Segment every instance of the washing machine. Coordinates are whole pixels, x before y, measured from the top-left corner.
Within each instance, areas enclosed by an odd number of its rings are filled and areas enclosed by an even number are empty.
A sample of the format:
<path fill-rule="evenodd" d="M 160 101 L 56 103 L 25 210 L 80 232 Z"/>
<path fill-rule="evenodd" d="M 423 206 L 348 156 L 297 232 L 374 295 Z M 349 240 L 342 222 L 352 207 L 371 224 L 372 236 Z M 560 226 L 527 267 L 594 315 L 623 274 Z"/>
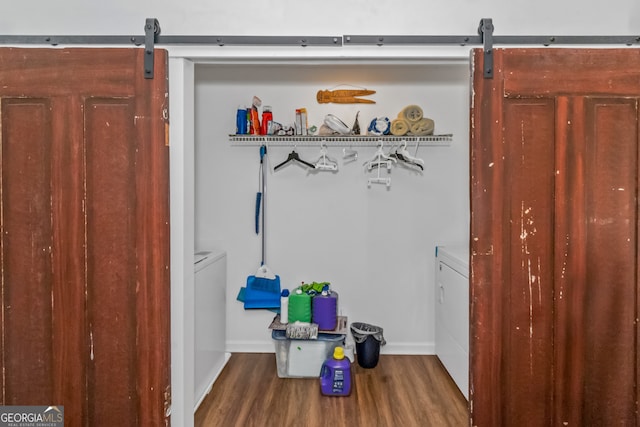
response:
<path fill-rule="evenodd" d="M 226 340 L 226 302 L 227 268 L 226 252 L 218 250 L 197 251 L 194 256 L 195 290 L 195 304 L 194 311 L 195 321 L 194 342 L 195 346 L 194 381 L 194 391 L 195 411 L 210 390 L 215 380 L 231 355 L 225 352 Z"/>
<path fill-rule="evenodd" d="M 436 333 L 435 348 L 437 356 L 464 396 L 468 399 L 469 379 L 469 252 L 468 246 L 462 245 L 458 246 L 437 246 L 436 251 L 436 285 L 435 289 L 436 303 Z"/>

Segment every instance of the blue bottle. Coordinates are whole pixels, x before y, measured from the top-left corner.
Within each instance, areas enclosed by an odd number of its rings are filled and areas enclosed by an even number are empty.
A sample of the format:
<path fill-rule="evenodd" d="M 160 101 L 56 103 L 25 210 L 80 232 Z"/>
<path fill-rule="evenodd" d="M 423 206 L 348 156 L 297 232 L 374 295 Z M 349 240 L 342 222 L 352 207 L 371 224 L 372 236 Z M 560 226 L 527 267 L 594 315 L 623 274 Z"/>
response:
<path fill-rule="evenodd" d="M 334 349 L 333 356 L 325 361 L 322 366 L 320 376 L 321 391 L 323 395 L 330 396 L 348 396 L 351 392 L 351 372 L 349 359 L 344 356 L 344 348 L 339 346 Z"/>
<path fill-rule="evenodd" d="M 237 110 L 236 121 L 236 134 L 243 135 L 248 133 L 247 122 L 248 124 L 247 115 L 247 109 L 243 106 L 239 106 Z"/>

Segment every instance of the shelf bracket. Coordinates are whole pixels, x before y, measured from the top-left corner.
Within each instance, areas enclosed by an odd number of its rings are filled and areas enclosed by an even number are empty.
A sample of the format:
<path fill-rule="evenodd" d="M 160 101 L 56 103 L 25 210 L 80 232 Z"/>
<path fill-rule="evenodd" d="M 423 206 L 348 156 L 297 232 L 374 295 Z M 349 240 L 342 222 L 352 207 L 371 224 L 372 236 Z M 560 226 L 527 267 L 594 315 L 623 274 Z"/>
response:
<path fill-rule="evenodd" d="M 491 18 L 482 18 L 477 32 L 482 36 L 484 55 L 484 67 L 483 71 L 485 80 L 493 78 L 493 35 L 494 27 Z"/>
<path fill-rule="evenodd" d="M 154 79 L 154 44 L 157 36 L 160 32 L 160 28 L 159 21 L 154 18 L 147 18 L 145 24 L 145 44 L 144 67 L 144 75 L 145 79 Z"/>

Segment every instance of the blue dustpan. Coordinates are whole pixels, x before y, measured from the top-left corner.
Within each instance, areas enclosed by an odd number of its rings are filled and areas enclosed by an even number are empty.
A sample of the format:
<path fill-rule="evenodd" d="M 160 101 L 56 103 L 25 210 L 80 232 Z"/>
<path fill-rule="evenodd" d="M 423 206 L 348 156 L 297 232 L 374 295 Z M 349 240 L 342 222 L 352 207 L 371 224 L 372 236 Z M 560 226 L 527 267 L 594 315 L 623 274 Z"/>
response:
<path fill-rule="evenodd" d="M 247 283 L 246 285 L 248 289 L 277 293 L 279 297 L 280 293 L 280 280 L 279 276 L 275 275 L 271 271 L 266 265 L 262 265 L 258 270 L 254 276 L 249 276 L 247 279 Z"/>
<path fill-rule="evenodd" d="M 245 309 L 266 308 L 280 308 L 280 277 L 272 273 L 269 268 L 263 265 L 257 270 L 256 275 L 247 277 L 246 286 L 243 297 Z"/>
<path fill-rule="evenodd" d="M 244 288 L 244 309 L 271 309 L 280 308 L 280 295 L 272 292 L 261 291 L 257 290 L 253 290 L 249 288 Z"/>
<path fill-rule="evenodd" d="M 277 313 L 280 311 L 280 307 L 279 303 L 276 307 L 275 300 L 275 295 L 271 293 L 267 293 L 259 291 L 249 291 L 249 302 L 245 305 L 245 309 L 265 309 Z M 245 302 L 247 291 L 247 287 L 241 287 L 238 294 L 236 299 L 244 304 Z"/>

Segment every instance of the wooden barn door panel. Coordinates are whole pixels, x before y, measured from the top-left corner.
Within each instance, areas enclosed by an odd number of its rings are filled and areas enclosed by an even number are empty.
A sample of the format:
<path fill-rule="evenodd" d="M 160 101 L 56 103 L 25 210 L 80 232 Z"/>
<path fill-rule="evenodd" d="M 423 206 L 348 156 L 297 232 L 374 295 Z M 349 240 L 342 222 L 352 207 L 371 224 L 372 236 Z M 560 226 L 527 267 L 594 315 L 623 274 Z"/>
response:
<path fill-rule="evenodd" d="M 615 420 L 626 420 L 627 425 L 635 425 L 636 361 L 636 314 L 637 274 L 636 270 L 638 158 L 637 100 L 633 98 L 559 98 L 559 123 L 570 124 L 561 130 L 558 154 L 556 236 L 555 258 L 556 270 L 556 375 L 557 423 L 567 422 L 571 425 L 603 425 Z"/>
<path fill-rule="evenodd" d="M 504 139 L 518 142 L 505 146 L 505 157 L 514 161 L 505 162 L 504 174 L 505 208 L 509 231 L 504 234 L 505 260 L 505 278 L 512 285 L 503 291 L 503 332 L 505 340 L 502 374 L 502 384 L 507 402 L 504 416 L 515 424 L 527 425 L 535 420 L 548 419 L 551 412 L 552 399 L 546 392 L 552 385 L 552 365 L 548 355 L 553 352 L 552 312 L 546 309 L 553 304 L 552 273 L 552 256 L 553 234 L 544 232 L 553 225 L 553 173 L 554 157 L 553 146 L 547 143 L 554 135 L 554 103 L 550 99 L 527 100 L 509 100 L 504 105 L 505 122 L 516 125 L 505 127 Z M 534 403 L 524 409 L 509 403 L 531 399 Z"/>
<path fill-rule="evenodd" d="M 2 103 L 3 163 L 2 175 L 3 237 L 2 241 L 3 279 L 17 285 L 3 289 L 4 308 L 3 335 L 5 370 L 14 373 L 5 379 L 3 390 L 5 404 L 13 404 L 33 397 L 37 399 L 48 398 L 54 391 L 53 371 L 54 367 L 53 310 L 51 303 L 51 295 L 53 288 L 53 269 L 50 255 L 52 246 L 51 202 L 52 196 L 50 184 L 52 178 L 51 157 L 51 126 L 50 101 L 45 99 L 32 100 L 8 99 Z M 24 387 L 25 382 L 33 385 L 32 392 Z M 30 371 L 23 368 L 25 364 L 30 366 Z"/>
<path fill-rule="evenodd" d="M 88 393 L 92 398 L 89 404 L 89 420 L 103 420 L 116 411 L 126 419 L 135 420 L 139 403 L 136 391 L 137 354 L 132 350 L 136 348 L 136 313 L 135 306 L 137 281 L 136 266 L 136 225 L 135 204 L 136 196 L 135 179 L 135 156 L 136 150 L 133 120 L 126 120 L 134 115 L 133 100 L 90 99 L 85 105 L 86 130 L 87 246 L 87 282 L 101 285 L 87 288 L 87 320 L 89 327 Z"/>
<path fill-rule="evenodd" d="M 68 425 L 163 425 L 169 420 L 165 410 L 169 403 L 169 249 L 168 148 L 165 141 L 166 109 L 166 52 L 156 49 L 155 80 L 143 79 L 143 49 L 0 49 L 1 176 L 2 320 L 2 405 L 64 405 Z"/>
<path fill-rule="evenodd" d="M 640 91 L 639 53 L 627 50 L 501 49 L 494 51 L 496 76 L 490 80 L 475 72 L 472 119 L 471 366 L 471 405 L 472 425 L 491 426 L 637 425 L 638 378 L 637 374 L 638 258 L 638 99 Z M 474 70 L 482 70 L 482 51 L 474 52 Z"/>

